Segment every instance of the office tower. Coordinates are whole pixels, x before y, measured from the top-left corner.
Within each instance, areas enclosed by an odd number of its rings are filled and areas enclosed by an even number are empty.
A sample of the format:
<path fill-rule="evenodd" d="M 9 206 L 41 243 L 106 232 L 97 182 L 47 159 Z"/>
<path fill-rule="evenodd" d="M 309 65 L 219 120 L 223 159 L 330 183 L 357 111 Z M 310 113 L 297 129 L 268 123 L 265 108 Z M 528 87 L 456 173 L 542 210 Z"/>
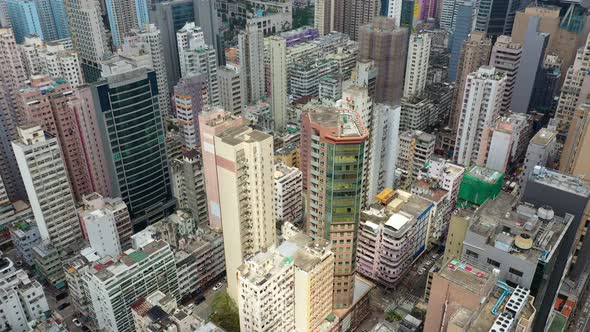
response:
<path fill-rule="evenodd" d="M 392 18 L 379 17 L 374 19 L 372 23 L 361 27 L 359 34 L 359 61 L 366 61 L 373 60 L 378 72 L 374 102 L 386 104 L 392 106 L 400 105 L 400 101 L 403 93 L 403 82 L 407 51 L 408 29 L 399 27 Z"/>
<path fill-rule="evenodd" d="M 453 98 L 453 102 L 449 122 L 450 126 L 453 130 L 457 129 L 460 114 L 464 98 L 464 88 L 465 90 L 467 76 L 471 73 L 476 72 L 481 66 L 485 66 L 489 63 L 489 59 L 492 46 L 491 40 L 489 39 L 483 34 L 479 32 L 473 32 L 463 44 L 457 67 L 456 83 L 456 87 Z M 451 77 L 449 69 L 449 79 Z"/>
<path fill-rule="evenodd" d="M 58 252 L 67 250 L 81 238 L 75 203 L 67 176 L 66 167 L 56 138 L 47 136 L 39 126 L 17 127 L 19 137 L 12 144 L 17 162 L 24 181 L 28 199 L 32 207 L 36 224 L 43 241 L 51 241 Z"/>
<path fill-rule="evenodd" d="M 74 88 L 76 88 L 84 83 L 84 80 L 78 53 L 66 47 L 63 43 L 54 42 L 46 43 L 37 37 L 25 37 L 23 44 L 18 46 L 23 59 L 23 63 L 27 72 L 28 77 L 35 75 L 46 75 L 53 79 L 64 79 Z"/>
<path fill-rule="evenodd" d="M 205 43 L 204 35 L 201 28 L 192 23 L 187 23 L 182 29 L 177 32 L 177 36 L 180 64 L 181 77 L 187 77 L 192 74 L 203 73 L 207 75 L 208 87 L 208 97 L 210 105 L 217 105 L 219 102 L 219 86 L 217 78 L 217 64 L 216 51 Z"/>
<path fill-rule="evenodd" d="M 531 109 L 539 111 L 543 113 L 547 113 L 551 110 L 556 109 L 560 90 L 560 83 L 563 75 L 560 69 L 563 60 L 554 54 L 546 54 L 540 73 L 537 75 L 530 106 Z"/>
<path fill-rule="evenodd" d="M 367 210 L 361 212 L 361 221 L 359 227 L 357 258 L 357 269 L 359 273 L 371 279 L 388 288 L 397 286 L 402 277 L 406 275 L 416 257 L 420 256 L 424 251 L 428 242 L 428 229 L 431 224 L 434 213 L 433 204 L 425 199 L 405 191 L 399 190 L 394 192 L 390 189 L 386 189 L 389 199 L 373 205 Z M 395 246 L 388 246 L 389 242 L 399 244 Z M 391 209 L 387 206 L 391 203 Z"/>
<path fill-rule="evenodd" d="M 11 26 L 14 32 L 15 39 L 17 43 L 21 43 L 26 35 L 36 35 L 43 39 L 44 39 L 44 32 L 41 25 L 41 22 L 37 8 L 36 2 L 32 0 L 23 1 L 13 0 L 7 0 L 6 2 L 8 9 L 8 14 L 10 18 Z"/>
<path fill-rule="evenodd" d="M 434 151 L 434 146 L 436 137 L 430 134 L 417 130 L 413 130 L 400 133 L 399 144 L 399 153 L 396 166 L 401 172 L 401 186 L 404 188 L 410 188 L 411 185 L 416 179 L 421 168 L 425 165 L 432 155 Z"/>
<path fill-rule="evenodd" d="M 109 40 L 102 20 L 100 2 L 97 0 L 65 0 L 67 16 L 71 30 L 71 37 L 74 48 L 79 52 L 85 81 L 89 83 L 99 79 L 101 69 L 99 64 L 110 51 Z"/>
<path fill-rule="evenodd" d="M 160 31 L 152 24 L 145 24 L 141 29 L 133 29 L 126 35 L 122 39 L 122 44 L 118 54 L 128 57 L 133 57 L 145 54 L 149 54 L 149 60 L 146 66 L 155 70 L 157 79 L 160 105 L 160 109 L 164 112 L 170 111 L 170 97 L 168 87 L 168 83 L 165 59 L 164 58 Z"/>
<path fill-rule="evenodd" d="M 16 269 L 12 261 L 6 257 L 0 256 L 0 293 L 4 297 L 0 305 L 0 321 L 2 321 L 2 327 L 15 332 L 25 332 L 31 330 L 29 324 L 33 324 L 33 321 L 45 319 L 45 313 L 50 310 L 42 285 L 35 279 L 31 280 L 25 271 L 21 269 Z"/>
<path fill-rule="evenodd" d="M 412 34 L 410 37 L 408 49 L 408 60 L 406 66 L 406 68 L 403 97 L 409 97 L 419 95 L 423 92 L 426 84 L 427 72 L 429 65 L 429 60 L 431 41 L 431 36 L 427 33 L 423 33 L 419 34 Z"/>
<path fill-rule="evenodd" d="M 18 91 L 18 105 L 22 123 L 39 125 L 50 135 L 57 138 L 64 160 L 75 201 L 79 201 L 84 195 L 92 192 L 90 180 L 83 152 L 84 147 L 81 142 L 75 113 L 67 105 L 72 89 L 70 84 L 62 80 L 55 81 L 44 76 L 35 76 L 28 84 Z"/>
<path fill-rule="evenodd" d="M 358 40 L 359 34 L 361 27 L 372 22 L 375 17 L 379 17 L 380 4 L 381 0 L 353 0 L 349 3 L 345 4 L 345 15 L 350 17 L 350 23 L 345 28 L 345 32 L 349 35 L 352 40 Z M 348 18 L 345 18 L 346 21 Z"/>
<path fill-rule="evenodd" d="M 521 62 L 522 54 L 522 45 L 513 42 L 510 36 L 503 35 L 498 37 L 492 49 L 489 65 L 496 68 L 497 71 L 506 73 L 507 79 L 506 86 L 502 104 L 502 110 L 507 111 L 510 107 L 515 86 L 516 78 Z"/>
<path fill-rule="evenodd" d="M 108 15 L 108 20 L 110 25 L 110 29 L 112 37 L 113 46 L 116 50 L 123 42 L 123 37 L 129 33 L 133 29 L 142 29 L 148 22 L 148 10 L 146 0 L 105 0 L 106 11 Z"/>
<path fill-rule="evenodd" d="M 300 232 L 291 223 L 285 223 L 282 227 L 282 235 L 285 240 L 277 249 L 280 254 L 293 259 L 294 272 L 294 281 L 295 331 L 315 331 L 324 327 L 332 311 L 334 260 L 334 255 L 331 250 L 331 242 L 324 239 L 314 241 L 306 235 Z"/>
<path fill-rule="evenodd" d="M 10 142 L 17 138 L 16 130 L 17 120 L 17 93 L 20 86 L 27 79 L 24 66 L 20 57 L 12 30 L 9 28 L 0 28 L 0 59 L 3 70 L 0 71 L 0 80 L 2 87 L 2 94 L 0 100 L 0 175 L 4 183 L 9 199 L 13 201 L 26 198 L 26 194 Z"/>
<path fill-rule="evenodd" d="M 590 181 L 590 161 L 587 156 L 590 152 L 590 138 L 590 105 L 584 104 L 577 108 L 571 120 L 566 140 L 562 152 L 560 162 L 560 171 L 566 173 L 583 178 Z"/>
<path fill-rule="evenodd" d="M 59 39 L 64 39 L 71 38 L 70 24 L 68 20 L 66 9 L 66 0 L 55 0 L 51 2 L 50 0 L 52 13 L 56 31 L 56 39 L 61 40 Z"/>
<path fill-rule="evenodd" d="M 238 303 L 241 331 L 258 331 L 268 329 L 279 331 L 293 331 L 295 327 L 295 312 L 294 308 L 295 288 L 293 287 L 295 274 L 293 260 L 289 257 L 284 257 L 274 250 L 266 252 L 260 252 L 251 258 L 246 260 L 237 270 L 238 288 Z"/>
<path fill-rule="evenodd" d="M 274 121 L 274 128 L 275 132 L 279 132 L 285 129 L 287 122 L 288 93 L 287 88 L 288 71 L 286 55 L 287 50 L 286 39 L 276 36 L 270 37 L 270 75 L 271 87 L 270 91 L 271 97 L 271 104 L 272 118 Z"/>
<path fill-rule="evenodd" d="M 203 163 L 203 170 L 205 181 L 205 191 L 207 195 L 207 206 L 209 225 L 212 229 L 221 230 L 222 226 L 222 217 L 220 203 L 220 188 L 217 180 L 218 176 L 217 170 L 216 149 L 216 145 L 215 136 L 221 134 L 226 130 L 232 128 L 241 127 L 245 122 L 243 118 L 230 112 L 227 112 L 220 108 L 214 107 L 199 114 L 199 126 L 201 138 L 201 147 Z"/>
<path fill-rule="evenodd" d="M 353 299 L 357 234 L 361 205 L 365 147 L 369 134 L 358 114 L 338 108 L 314 106 L 304 111 L 302 120 L 301 143 L 301 153 L 305 206 L 310 209 L 306 216 L 306 231 L 313 240 L 323 238 L 333 242 L 333 250 L 337 255 L 335 259 L 334 296 L 333 307 L 339 309 L 351 307 Z M 338 196 L 334 196 L 334 191 L 338 191 Z M 319 151 L 326 151 L 323 156 Z"/>
<path fill-rule="evenodd" d="M 121 257 L 109 257 L 105 260 L 101 260 L 93 264 L 91 268 L 82 275 L 82 287 L 90 302 L 88 307 L 90 312 L 89 318 L 97 328 L 112 331 L 133 331 L 134 323 L 130 304 L 142 297 L 146 296 L 153 292 L 158 290 L 168 294 L 175 300 L 179 300 L 178 279 L 174 256 L 169 244 L 164 241 L 151 239 L 144 243 L 139 244 L 128 250 Z M 130 303 L 127 305 L 120 305 L 123 303 Z"/>
<path fill-rule="evenodd" d="M 210 106 L 210 100 L 207 91 L 209 87 L 206 74 L 194 73 L 182 78 L 174 88 L 174 100 L 175 112 L 183 147 L 190 150 L 193 150 L 200 146 L 200 136 L 198 122 L 198 118 L 199 114 Z"/>
<path fill-rule="evenodd" d="M 520 286 L 512 287 L 505 283 L 492 269 L 475 265 L 458 257 L 452 257 L 449 264 L 443 264 L 439 271 L 432 273 L 432 282 L 424 325 L 426 330 L 437 329 L 448 331 L 477 329 L 486 331 L 517 330 L 525 332 L 535 331 L 531 326 L 536 317 L 536 311 L 533 305 L 535 298 L 531 295 L 529 290 Z"/>
<path fill-rule="evenodd" d="M 241 84 L 246 91 L 247 98 L 245 102 L 250 103 L 260 100 L 266 95 L 265 90 L 264 52 L 264 37 L 262 29 L 251 22 L 246 25 L 245 30 L 240 31 L 238 38 L 239 59 L 241 80 Z"/>
<path fill-rule="evenodd" d="M 53 1 L 58 7 L 60 1 L 42 0 L 34 0 L 35 5 L 39 19 L 42 33 L 43 31 L 42 38 L 47 41 L 59 39 L 58 38 L 57 30 L 56 26 L 53 11 L 54 6 Z"/>
<path fill-rule="evenodd" d="M 107 175 L 107 161 L 102 137 L 103 133 L 99 127 L 98 117 L 98 113 L 95 109 L 91 86 L 86 85 L 74 90 L 70 96 L 66 106 L 71 113 L 74 114 L 79 132 L 79 142 L 83 146 L 82 153 L 86 163 L 87 171 L 90 181 L 92 192 L 96 192 L 106 197 L 112 197 L 112 184 Z"/>
<path fill-rule="evenodd" d="M 83 197 L 78 213 L 80 218 L 80 222 L 84 236 L 90 243 L 91 246 L 101 257 L 108 256 L 116 257 L 125 250 L 131 247 L 132 226 L 128 210 L 126 204 L 119 198 L 106 198 L 97 193 L 92 193 Z"/>
<path fill-rule="evenodd" d="M 275 222 L 273 200 L 273 141 L 272 136 L 245 126 L 228 129 L 215 136 L 215 153 L 219 191 L 221 215 L 223 219 L 224 243 L 228 281 L 228 293 L 236 302 L 239 297 L 239 280 L 236 276 L 239 266 L 247 259 L 259 252 L 267 249 L 275 244 L 276 238 Z"/>
<path fill-rule="evenodd" d="M 522 10 L 517 12 L 513 27 L 512 36 L 513 41 L 524 45 L 527 32 L 529 28 L 529 21 L 535 17 L 539 19 L 538 33 L 549 33 L 549 39 L 546 51 L 546 54 L 555 54 L 563 61 L 560 67 L 561 73 L 566 73 L 568 69 L 572 66 L 576 58 L 577 50 L 585 45 L 588 34 L 589 18 L 584 15 L 584 10 L 577 6 L 571 6 L 564 17 L 560 17 L 561 7 L 557 6 L 544 6 L 529 6 Z M 561 79 L 560 84 L 564 83 L 565 75 Z"/>
<path fill-rule="evenodd" d="M 468 75 L 466 80 L 461 111 L 458 123 L 454 155 L 454 159 L 459 165 L 468 166 L 477 162 L 478 158 L 478 152 L 484 131 L 490 129 L 493 125 L 500 112 L 502 99 L 506 82 L 506 75 L 496 71 L 494 67 L 482 66 L 475 72 Z"/>
<path fill-rule="evenodd" d="M 516 12 L 520 7 L 521 3 L 519 1 L 511 0 L 496 1 L 488 0 L 479 0 L 479 7 L 475 21 L 475 31 L 479 31 L 487 34 L 490 38 L 495 39 L 501 35 L 509 35 L 511 34 Z"/>
<path fill-rule="evenodd" d="M 303 216 L 302 212 L 303 206 L 302 196 L 303 192 L 302 181 L 302 173 L 297 167 L 290 167 L 280 162 L 274 162 L 274 190 L 275 217 L 277 221 L 288 222 L 293 223 L 300 222 Z"/>
<path fill-rule="evenodd" d="M 523 171 L 519 179 L 520 185 L 520 192 L 523 193 L 527 182 L 535 167 L 536 166 L 540 166 L 544 167 L 547 166 L 552 167 L 557 157 L 557 131 L 546 128 L 543 128 L 536 133 L 530 141 L 527 147 L 525 161 L 522 167 Z"/>
<path fill-rule="evenodd" d="M 439 22 L 440 28 L 446 31 L 454 31 L 456 22 L 456 15 L 460 5 L 462 2 L 455 0 L 442 0 L 439 2 L 440 8 L 440 13 Z"/>
<path fill-rule="evenodd" d="M 462 79 L 458 72 L 460 67 L 460 61 L 463 55 L 464 42 L 468 40 L 474 40 L 473 36 L 477 36 L 480 41 L 485 39 L 485 34 L 472 32 L 472 22 L 473 16 L 476 11 L 474 4 L 470 1 L 464 1 L 466 2 L 461 2 L 456 5 L 455 23 L 452 35 L 452 38 L 449 43 L 451 56 L 449 61 L 448 74 L 448 78 L 449 82 L 457 82 L 461 83 Z"/>
<path fill-rule="evenodd" d="M 204 224 L 207 219 L 207 196 L 205 190 L 205 185 L 201 155 L 196 150 L 184 151 L 181 158 L 171 160 L 171 168 L 173 192 L 178 202 L 177 208 L 190 211 L 197 224 Z"/>
<path fill-rule="evenodd" d="M 590 39 L 589 37 L 583 49 L 578 50 L 574 64 L 567 70 L 566 79 L 563 85 L 555 114 L 555 118 L 557 122 L 558 131 L 562 134 L 567 133 L 571 122 L 572 122 L 575 111 L 579 106 L 590 101 L 590 79 L 587 74 L 590 69 Z"/>
<path fill-rule="evenodd" d="M 241 79 L 242 76 L 241 67 L 235 66 L 229 64 L 227 65 L 218 67 L 218 75 L 220 95 L 220 106 L 229 112 L 236 114 L 241 112 L 242 108 L 246 103 L 246 98 L 244 88 Z"/>
<path fill-rule="evenodd" d="M 537 75 L 540 75 L 542 68 L 545 53 L 549 40 L 549 34 L 539 32 L 539 26 L 541 21 L 539 17 L 531 17 L 528 22 L 528 27 L 522 49 L 522 58 L 528 60 L 521 62 L 516 78 L 514 89 L 514 96 L 511 103 L 511 111 L 517 113 L 522 113 L 526 114 L 529 110 L 529 106 L 533 93 L 534 86 L 537 81 Z M 545 82 L 539 82 L 539 84 L 545 84 Z"/>
<path fill-rule="evenodd" d="M 154 71 L 143 67 L 136 68 L 121 60 L 116 59 L 102 63 L 103 79 L 92 84 L 92 93 L 98 126 L 100 130 L 106 164 L 107 179 L 110 179 L 111 197 L 121 197 L 127 205 L 134 227 L 140 229 L 150 222 L 170 214 L 175 204 L 171 191 L 162 115 L 158 102 L 158 95 L 156 75 Z M 124 125 L 132 118 L 135 126 Z"/>

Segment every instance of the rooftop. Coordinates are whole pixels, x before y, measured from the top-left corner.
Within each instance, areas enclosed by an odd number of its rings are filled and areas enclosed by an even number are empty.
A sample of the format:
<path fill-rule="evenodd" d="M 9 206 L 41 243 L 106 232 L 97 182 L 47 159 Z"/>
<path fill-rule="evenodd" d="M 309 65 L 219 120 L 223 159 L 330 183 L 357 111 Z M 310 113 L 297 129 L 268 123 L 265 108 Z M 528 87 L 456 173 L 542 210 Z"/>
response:
<path fill-rule="evenodd" d="M 328 128 L 336 128 L 337 130 L 332 130 L 331 135 L 338 137 L 358 137 L 366 135 L 367 133 L 366 129 L 361 124 L 357 114 L 341 108 L 333 107 L 327 107 L 317 106 L 315 111 L 308 112 L 311 122 L 318 124 L 323 127 Z"/>
<path fill-rule="evenodd" d="M 536 133 L 532 139 L 531 138 L 530 144 L 533 144 L 545 146 L 556 139 L 557 132 L 546 128 L 542 128 L 539 132 Z"/>
<path fill-rule="evenodd" d="M 471 168 L 466 171 L 466 174 L 479 179 L 479 180 L 490 183 L 495 183 L 500 180 L 503 174 L 501 172 L 484 167 L 475 165 L 474 164 Z"/>
<path fill-rule="evenodd" d="M 331 244 L 329 240 L 319 239 L 314 241 L 310 237 L 299 231 L 290 224 L 284 224 L 288 226 L 283 226 L 283 235 L 285 239 L 277 249 L 281 256 L 292 258 L 294 264 L 297 268 L 307 272 L 312 271 L 316 265 L 323 261 L 327 256 L 331 254 Z"/>
<path fill-rule="evenodd" d="M 238 145 L 242 143 L 246 143 L 261 142 L 268 139 L 272 139 L 272 136 L 261 131 L 257 130 L 253 130 L 252 128 L 245 126 L 239 126 L 241 127 L 231 128 L 225 131 L 217 137 L 220 137 L 224 143 L 231 145 Z"/>
<path fill-rule="evenodd" d="M 442 278 L 446 279 L 450 282 L 458 285 L 474 293 L 480 293 L 486 284 L 490 281 L 496 283 L 497 277 L 489 270 L 484 268 L 478 267 L 464 261 L 456 259 L 451 259 L 447 265 L 442 266 L 438 274 Z"/>
<path fill-rule="evenodd" d="M 520 204 L 517 196 L 502 192 L 494 199 L 488 199 L 473 215 L 469 231 L 484 237 L 487 244 L 507 252 L 524 260 L 535 263 L 539 260 L 548 261 L 558 244 L 568 223 L 571 222 L 572 216 L 568 215 L 561 217 L 555 215 L 551 207 L 546 206 L 537 208 L 529 204 Z"/>
<path fill-rule="evenodd" d="M 262 286 L 272 277 L 281 273 L 289 268 L 293 262 L 293 259 L 289 257 L 284 257 L 275 250 L 269 250 L 267 251 L 263 251 L 258 253 L 248 260 L 238 268 L 240 274 L 240 278 L 246 279 L 248 282 L 257 286 Z"/>
<path fill-rule="evenodd" d="M 580 178 L 564 174 L 540 166 L 536 166 L 530 176 L 528 181 L 533 181 L 568 192 L 585 197 L 590 197 L 590 183 Z"/>

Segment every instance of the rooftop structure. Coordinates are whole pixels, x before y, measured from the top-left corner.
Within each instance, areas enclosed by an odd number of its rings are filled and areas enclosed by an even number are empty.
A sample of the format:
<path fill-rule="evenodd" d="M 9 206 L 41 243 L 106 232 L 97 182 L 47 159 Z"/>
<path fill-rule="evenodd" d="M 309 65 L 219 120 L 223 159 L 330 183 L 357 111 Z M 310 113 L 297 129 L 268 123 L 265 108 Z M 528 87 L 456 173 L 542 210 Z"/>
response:
<path fill-rule="evenodd" d="M 466 170 L 460 187 L 458 196 L 460 200 L 459 204 L 464 205 L 475 204 L 480 205 L 490 198 L 496 196 L 500 193 L 504 179 L 504 174 L 498 171 L 474 165 L 467 170 Z"/>

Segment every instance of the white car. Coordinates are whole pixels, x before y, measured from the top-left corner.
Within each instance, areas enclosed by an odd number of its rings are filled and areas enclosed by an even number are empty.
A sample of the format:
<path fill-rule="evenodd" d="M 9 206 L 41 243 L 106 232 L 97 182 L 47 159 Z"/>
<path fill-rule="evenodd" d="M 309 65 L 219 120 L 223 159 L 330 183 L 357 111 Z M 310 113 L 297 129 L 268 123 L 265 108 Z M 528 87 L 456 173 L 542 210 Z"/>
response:
<path fill-rule="evenodd" d="M 438 254 L 433 254 L 432 257 L 433 260 L 436 260 L 438 258 Z"/>
<path fill-rule="evenodd" d="M 426 270 L 424 268 L 420 268 L 417 273 L 419 274 L 417 275 L 421 275 L 424 274 Z"/>
<path fill-rule="evenodd" d="M 73 320 L 72 318 L 72 321 L 77 327 L 81 327 L 82 325 L 80 321 L 78 319 L 74 318 Z"/>
<path fill-rule="evenodd" d="M 217 283 L 215 286 L 214 284 L 213 291 L 216 291 L 222 287 L 222 284 L 220 283 Z"/>

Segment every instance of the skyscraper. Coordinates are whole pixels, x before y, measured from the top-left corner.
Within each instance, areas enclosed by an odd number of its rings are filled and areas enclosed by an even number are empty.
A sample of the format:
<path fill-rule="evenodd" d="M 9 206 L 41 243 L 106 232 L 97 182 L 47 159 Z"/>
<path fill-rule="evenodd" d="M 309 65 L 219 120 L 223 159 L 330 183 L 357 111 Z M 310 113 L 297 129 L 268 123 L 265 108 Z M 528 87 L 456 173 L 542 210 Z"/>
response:
<path fill-rule="evenodd" d="M 17 120 L 17 91 L 27 78 L 25 73 L 25 69 L 18 51 L 14 35 L 10 28 L 0 28 L 0 63 L 3 70 L 0 71 L 0 82 L 1 86 L 0 101 L 0 175 L 4 183 L 9 198 L 12 200 L 24 199 L 26 195 L 19 170 L 14 155 L 10 141 L 17 138 L 16 130 Z"/>
<path fill-rule="evenodd" d="M 392 18 L 378 17 L 369 24 L 361 27 L 359 35 L 359 51 L 358 60 L 363 61 L 373 60 L 378 72 L 374 102 L 386 104 L 393 106 L 400 105 L 401 98 L 403 93 L 403 82 L 407 52 L 408 32 L 407 28 L 400 28 Z"/>
<path fill-rule="evenodd" d="M 272 118 L 274 122 L 274 130 L 278 132 L 285 129 L 287 122 L 287 108 L 288 104 L 287 77 L 286 40 L 283 38 L 278 36 L 270 37 L 270 53 L 271 95 L 271 104 Z"/>
<path fill-rule="evenodd" d="M 590 180 L 590 160 L 587 158 L 590 153 L 590 105 L 584 104 L 577 108 L 571 120 L 567 137 L 561 156 L 560 163 L 560 171 L 566 173 L 583 177 L 586 181 Z"/>
<path fill-rule="evenodd" d="M 218 67 L 218 75 L 220 91 L 220 106 L 227 111 L 233 113 L 240 113 L 243 107 L 246 103 L 246 93 L 245 88 L 242 84 L 242 75 L 241 68 L 228 64 L 227 65 Z"/>
<path fill-rule="evenodd" d="M 202 29 L 193 23 L 187 23 L 182 29 L 177 32 L 177 38 L 180 63 L 180 67 L 181 77 L 187 77 L 192 74 L 202 73 L 207 75 L 208 87 L 208 96 L 210 105 L 217 105 L 219 102 L 219 87 L 217 77 L 217 61 L 215 49 L 206 44 Z"/>
<path fill-rule="evenodd" d="M 247 24 L 245 29 L 240 32 L 238 36 L 239 61 L 240 65 L 241 85 L 245 89 L 247 98 L 245 102 L 250 103 L 258 101 L 265 95 L 265 81 L 264 58 L 264 37 L 262 29 L 258 27 L 254 22 Z"/>
<path fill-rule="evenodd" d="M 24 1 L 16 0 L 7 0 L 8 13 L 10 18 L 11 24 L 14 34 L 17 43 L 21 43 L 26 35 L 36 35 L 43 39 L 45 38 L 35 0 L 28 0 Z"/>
<path fill-rule="evenodd" d="M 472 24 L 473 16 L 476 10 L 473 3 L 470 1 L 466 1 L 455 4 L 455 13 L 452 37 L 449 42 L 451 55 L 448 68 L 448 78 L 449 82 L 462 81 L 458 74 L 459 63 L 462 55 L 463 44 L 469 37 L 472 30 Z M 485 36 L 485 34 L 478 33 L 477 36 Z"/>
<path fill-rule="evenodd" d="M 143 67 L 138 68 L 118 59 L 103 63 L 103 79 L 92 84 L 92 93 L 103 145 L 107 168 L 107 178 L 111 181 L 112 193 L 111 197 L 121 197 L 127 205 L 135 228 L 140 228 L 171 213 L 175 204 L 171 190 L 162 113 L 159 107 L 156 75 L 154 71 Z"/>
<path fill-rule="evenodd" d="M 334 295 L 333 306 L 336 310 L 350 307 L 353 299 L 356 247 L 357 235 L 361 205 L 365 145 L 369 134 L 357 113 L 331 107 L 312 106 L 313 108 L 305 109 L 302 117 L 301 152 L 305 206 L 309 209 L 306 214 L 306 231 L 312 239 L 324 239 L 332 241 L 335 258 Z"/>
<path fill-rule="evenodd" d="M 506 74 L 498 72 L 492 67 L 486 66 L 482 66 L 475 72 L 468 75 L 466 81 L 463 96 L 463 100 L 457 130 L 454 158 L 457 163 L 464 166 L 470 166 L 477 163 L 479 151 L 482 142 L 483 132 L 490 129 L 493 125 L 500 112 L 503 94 L 506 83 Z"/>
<path fill-rule="evenodd" d="M 276 241 L 276 235 L 273 200 L 274 183 L 273 170 L 273 140 L 272 136 L 245 126 L 225 130 L 215 137 L 215 153 L 217 164 L 217 181 L 219 185 L 219 191 L 221 214 L 223 221 L 225 256 L 229 295 L 236 301 L 238 300 L 238 269 L 245 260 L 274 245 Z"/>
<path fill-rule="evenodd" d="M 345 15 L 350 17 L 350 24 L 346 28 L 345 32 L 349 35 L 351 39 L 358 40 L 359 32 L 361 27 L 372 22 L 374 18 L 379 16 L 380 4 L 381 0 L 353 0 L 348 3 L 345 3 L 345 9 L 348 5 L 350 11 L 349 13 L 345 11 Z"/>
<path fill-rule="evenodd" d="M 514 0 L 480 0 L 475 23 L 475 30 L 482 32 L 494 39 L 499 36 L 504 34 L 508 35 L 511 34 L 516 11 L 520 8 L 520 1 Z"/>
<path fill-rule="evenodd" d="M 197 149 L 200 145 L 200 138 L 198 121 L 198 117 L 201 112 L 209 107 L 209 99 L 207 94 L 208 86 L 207 75 L 203 74 L 194 74 L 182 78 L 174 88 L 174 99 L 176 119 L 179 127 L 183 145 L 187 149 L 192 150 Z"/>
<path fill-rule="evenodd" d="M 100 69 L 99 62 L 104 59 L 105 55 L 110 54 L 109 40 L 102 20 L 100 4 L 99 0 L 65 0 L 66 10 L 71 32 L 72 42 L 75 49 L 79 52 L 84 76 L 86 82 L 94 82 L 100 78 Z"/>
<path fill-rule="evenodd" d="M 70 101 L 69 97 L 72 93 L 72 87 L 68 82 L 61 80 L 53 80 L 45 76 L 36 76 L 27 85 L 20 89 L 18 94 L 20 115 L 24 123 L 36 124 L 41 126 L 47 133 L 57 138 L 61 149 L 75 200 L 80 201 L 82 196 L 91 193 L 92 189 L 81 142 L 79 134 L 80 133 L 76 119 L 76 114 L 66 105 Z"/>
<path fill-rule="evenodd" d="M 222 218 L 220 202 L 220 190 L 218 180 L 216 153 L 216 145 L 215 136 L 216 136 L 231 128 L 240 127 L 245 123 L 243 118 L 230 112 L 227 112 L 220 108 L 213 107 L 206 111 L 199 114 L 199 127 L 201 147 L 203 163 L 203 170 L 205 181 L 205 190 L 207 194 L 207 206 L 209 225 L 212 229 L 221 230 L 222 226 Z"/>
<path fill-rule="evenodd" d="M 430 34 L 426 33 L 419 34 L 411 34 L 408 49 L 408 60 L 406 66 L 406 70 L 403 96 L 407 98 L 420 94 L 423 92 L 426 85 L 427 72 L 429 65 L 429 60 L 431 40 Z"/>
<path fill-rule="evenodd" d="M 148 22 L 148 15 L 147 0 L 105 0 L 106 11 L 108 16 L 113 45 L 114 48 L 118 48 L 123 42 L 123 37 L 129 33 L 133 29 L 142 29 Z"/>
<path fill-rule="evenodd" d="M 19 137 L 12 144 L 18 165 L 24 181 L 28 199 L 31 205 L 36 223 L 43 241 L 50 241 L 59 252 L 65 251 L 81 238 L 81 234 L 73 194 L 67 176 L 66 169 L 56 137 L 47 136 L 39 126 L 24 126 L 17 128 Z"/>

